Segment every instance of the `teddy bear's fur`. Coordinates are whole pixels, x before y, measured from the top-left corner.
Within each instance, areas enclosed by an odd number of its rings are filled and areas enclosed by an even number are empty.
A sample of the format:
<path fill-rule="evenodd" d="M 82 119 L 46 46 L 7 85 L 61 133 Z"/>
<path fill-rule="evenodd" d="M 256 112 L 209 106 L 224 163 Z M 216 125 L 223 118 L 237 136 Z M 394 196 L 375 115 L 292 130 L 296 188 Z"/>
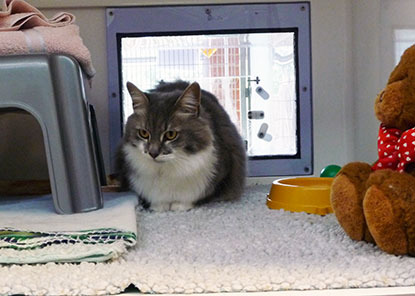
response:
<path fill-rule="evenodd" d="M 391 169 L 376 169 L 367 163 L 353 162 L 344 166 L 334 178 L 331 190 L 331 203 L 335 214 L 340 224 L 348 235 L 355 240 L 362 240 L 374 243 L 381 249 L 390 254 L 415 256 L 415 166 L 413 162 L 406 164 L 402 173 Z M 404 131 L 415 127 L 415 44 L 404 52 L 399 63 L 390 75 L 387 85 L 378 95 L 375 101 L 375 115 L 385 127 L 398 129 Z"/>

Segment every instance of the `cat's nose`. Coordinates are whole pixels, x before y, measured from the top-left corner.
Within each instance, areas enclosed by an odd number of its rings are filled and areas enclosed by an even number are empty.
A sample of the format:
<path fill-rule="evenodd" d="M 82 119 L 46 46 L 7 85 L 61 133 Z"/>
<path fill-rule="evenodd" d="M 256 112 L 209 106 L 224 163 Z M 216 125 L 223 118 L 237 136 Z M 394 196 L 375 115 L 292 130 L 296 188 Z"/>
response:
<path fill-rule="evenodd" d="M 149 155 L 154 159 L 161 153 L 156 149 L 150 149 L 149 151 Z"/>

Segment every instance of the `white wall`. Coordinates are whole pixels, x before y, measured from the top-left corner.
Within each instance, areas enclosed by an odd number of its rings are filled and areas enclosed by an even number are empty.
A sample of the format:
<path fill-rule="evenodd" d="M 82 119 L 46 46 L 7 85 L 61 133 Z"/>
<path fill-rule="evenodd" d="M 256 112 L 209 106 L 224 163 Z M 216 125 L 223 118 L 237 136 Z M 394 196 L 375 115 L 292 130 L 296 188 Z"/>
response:
<path fill-rule="evenodd" d="M 318 174 L 322 167 L 333 163 L 342 165 L 349 161 L 353 158 L 353 144 L 352 129 L 349 123 L 352 116 L 353 91 L 351 67 L 352 60 L 351 23 L 351 1 L 320 1 L 311 1 L 312 37 L 312 50 L 313 100 L 314 144 L 315 174 Z"/>
<path fill-rule="evenodd" d="M 314 151 L 315 175 L 327 164 L 335 163 L 342 165 L 355 159 L 371 160 L 372 155 L 361 151 L 361 146 L 371 143 L 377 128 L 372 109 L 373 100 L 378 89 L 378 82 L 376 78 L 378 58 L 372 52 L 378 45 L 376 34 L 372 39 L 371 30 L 376 29 L 379 15 L 379 1 L 354 1 L 344 0 L 311 0 L 312 56 L 314 137 Z M 28 1 L 50 16 L 56 12 L 64 10 L 76 15 L 82 38 L 92 54 L 93 62 L 97 70 L 89 97 L 97 109 L 102 145 L 107 169 L 108 165 L 108 107 L 105 26 L 105 7 L 100 5 L 148 4 L 157 2 L 144 0 L 128 1 L 58 1 L 34 0 Z M 224 3 L 224 1 L 161 1 L 165 3 Z M 74 3 L 78 5 L 91 7 L 71 8 Z M 49 8 L 58 4 L 59 8 Z M 247 2 L 249 1 L 231 1 L 227 2 Z M 268 2 L 263 0 L 250 2 Z"/>
<path fill-rule="evenodd" d="M 359 161 L 374 162 L 377 157 L 376 141 L 379 124 L 374 114 L 374 101 L 377 94 L 382 88 L 380 77 L 380 1 L 354 1 L 352 17 L 353 53 L 353 65 L 352 69 L 353 77 L 354 108 L 353 116 L 349 119 L 354 131 L 354 160 Z"/>

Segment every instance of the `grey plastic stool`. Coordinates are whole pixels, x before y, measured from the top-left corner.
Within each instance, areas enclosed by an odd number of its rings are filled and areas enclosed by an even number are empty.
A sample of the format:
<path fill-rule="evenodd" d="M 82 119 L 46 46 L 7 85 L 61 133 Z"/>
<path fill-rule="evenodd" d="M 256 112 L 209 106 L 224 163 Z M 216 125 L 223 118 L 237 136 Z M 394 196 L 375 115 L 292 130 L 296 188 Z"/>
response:
<path fill-rule="evenodd" d="M 96 150 L 93 139 L 89 109 L 86 99 L 81 69 L 76 61 L 68 56 L 58 55 L 26 55 L 24 56 L 6 56 L 0 57 L 0 108 L 17 108 L 25 110 L 34 116 L 38 121 L 42 130 L 46 153 L 52 194 L 55 210 L 59 213 L 66 214 L 90 211 L 101 208 L 103 203 L 98 171 L 98 162 Z"/>

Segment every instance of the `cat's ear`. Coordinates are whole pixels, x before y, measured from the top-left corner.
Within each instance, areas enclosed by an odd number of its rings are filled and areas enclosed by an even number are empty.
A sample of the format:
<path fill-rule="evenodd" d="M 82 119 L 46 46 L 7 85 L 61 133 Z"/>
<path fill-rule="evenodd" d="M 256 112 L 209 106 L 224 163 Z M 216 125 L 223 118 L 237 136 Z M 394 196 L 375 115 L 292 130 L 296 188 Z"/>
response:
<path fill-rule="evenodd" d="M 201 96 L 201 90 L 199 85 L 196 81 L 186 88 L 181 96 L 177 100 L 175 104 L 175 114 L 179 116 L 189 116 L 195 118 L 199 116 Z"/>
<path fill-rule="evenodd" d="M 144 113 L 148 105 L 148 99 L 145 94 L 138 89 L 133 83 L 129 82 L 127 82 L 127 88 L 131 96 L 133 105 L 133 109 L 135 113 L 139 114 Z"/>

